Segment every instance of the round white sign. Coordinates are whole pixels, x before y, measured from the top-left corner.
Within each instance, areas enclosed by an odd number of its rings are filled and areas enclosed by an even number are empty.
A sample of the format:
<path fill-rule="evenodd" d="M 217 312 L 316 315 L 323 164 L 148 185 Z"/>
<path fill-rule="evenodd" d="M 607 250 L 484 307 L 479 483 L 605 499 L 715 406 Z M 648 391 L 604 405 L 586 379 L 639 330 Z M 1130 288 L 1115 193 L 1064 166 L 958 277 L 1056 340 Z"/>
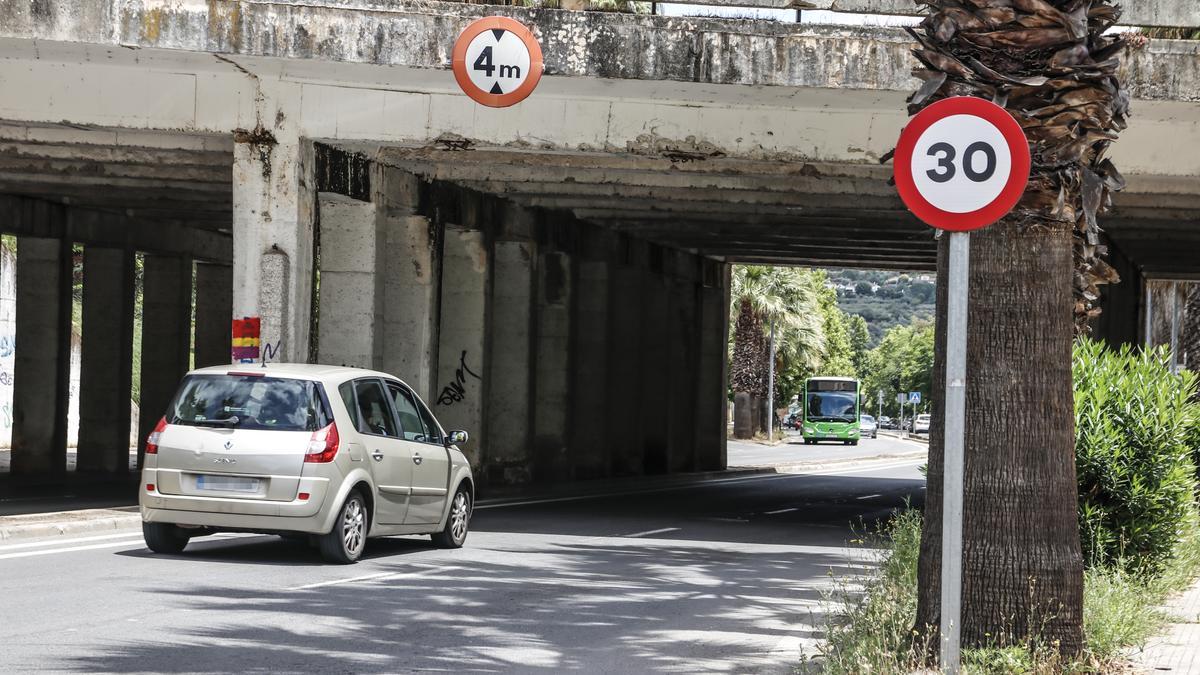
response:
<path fill-rule="evenodd" d="M 465 63 L 470 81 L 483 92 L 496 95 L 502 95 L 511 93 L 518 89 L 531 73 L 531 60 L 529 51 L 524 42 L 513 32 L 501 29 L 490 29 L 482 32 L 469 42 L 466 50 Z"/>
<path fill-rule="evenodd" d="M 911 157 L 912 179 L 920 193 L 931 205 L 946 212 L 961 214 L 975 212 L 992 203 L 1006 189 L 1012 170 L 1012 159 L 1009 143 L 999 129 L 988 120 L 975 115 L 957 114 L 937 120 L 917 138 Z"/>

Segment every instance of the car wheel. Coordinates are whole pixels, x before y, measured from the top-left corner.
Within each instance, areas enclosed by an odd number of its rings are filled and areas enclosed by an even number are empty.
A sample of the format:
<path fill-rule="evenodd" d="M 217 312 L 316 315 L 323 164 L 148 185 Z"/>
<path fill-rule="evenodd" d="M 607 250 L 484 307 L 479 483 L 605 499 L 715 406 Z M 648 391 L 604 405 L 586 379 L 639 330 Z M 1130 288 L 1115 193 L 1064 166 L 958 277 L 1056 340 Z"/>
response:
<path fill-rule="evenodd" d="M 437 547 L 450 549 L 462 547 L 468 534 L 470 518 L 472 514 L 471 503 L 471 498 L 465 485 L 460 485 L 452 500 L 445 528 L 440 532 L 431 535 L 431 539 Z"/>
<path fill-rule="evenodd" d="M 170 554 L 177 554 L 183 551 L 189 541 L 189 536 L 183 529 L 174 524 L 147 522 L 143 522 L 143 535 L 148 548 L 155 553 Z"/>
<path fill-rule="evenodd" d="M 859 443 L 859 441 L 855 440 L 848 443 L 852 446 L 857 446 Z"/>
<path fill-rule="evenodd" d="M 339 511 L 333 527 L 331 531 L 319 537 L 319 547 L 322 557 L 328 562 L 340 564 L 351 564 L 357 562 L 364 550 L 369 523 L 369 519 L 363 498 L 357 491 L 352 491 Z"/>

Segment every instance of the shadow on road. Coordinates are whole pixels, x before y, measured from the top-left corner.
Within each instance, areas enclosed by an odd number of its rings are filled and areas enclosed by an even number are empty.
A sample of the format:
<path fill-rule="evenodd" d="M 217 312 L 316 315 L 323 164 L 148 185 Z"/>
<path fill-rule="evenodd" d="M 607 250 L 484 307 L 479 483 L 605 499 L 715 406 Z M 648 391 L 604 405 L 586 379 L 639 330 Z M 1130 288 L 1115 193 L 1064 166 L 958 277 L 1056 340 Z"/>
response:
<path fill-rule="evenodd" d="M 802 644 L 817 639 L 824 620 L 818 585 L 830 567 L 843 568 L 847 558 L 833 551 L 799 556 L 787 547 L 709 548 L 642 541 L 594 543 L 572 536 L 556 543 L 519 543 L 489 548 L 487 558 L 459 551 L 428 573 L 413 576 L 413 567 L 398 559 L 383 568 L 407 576 L 303 590 L 265 588 L 232 590 L 219 584 L 164 586 L 154 593 L 173 597 L 169 604 L 185 609 L 190 625 L 169 626 L 169 636 L 157 630 L 69 662 L 79 670 L 111 672 L 182 672 L 238 670 L 246 672 L 388 672 L 414 670 L 491 672 L 523 670 L 614 672 L 752 670 L 782 663 L 799 664 Z M 282 552 L 291 545 L 277 541 L 233 547 L 261 555 L 268 546 Z M 384 545 L 402 551 L 406 544 L 388 543 Z"/>

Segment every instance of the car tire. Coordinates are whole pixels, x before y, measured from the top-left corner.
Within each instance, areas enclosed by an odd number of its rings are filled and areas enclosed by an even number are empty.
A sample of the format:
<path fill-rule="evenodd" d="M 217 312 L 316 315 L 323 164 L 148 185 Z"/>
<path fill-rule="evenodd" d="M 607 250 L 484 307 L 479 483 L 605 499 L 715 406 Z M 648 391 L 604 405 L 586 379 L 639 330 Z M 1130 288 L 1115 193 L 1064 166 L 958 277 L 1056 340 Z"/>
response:
<path fill-rule="evenodd" d="M 431 535 L 432 542 L 439 548 L 450 549 L 461 548 L 465 542 L 469 529 L 469 525 L 472 512 L 471 496 L 466 486 L 460 484 L 452 499 L 445 527 L 442 531 Z"/>
<path fill-rule="evenodd" d="M 186 546 L 190 537 L 183 529 L 174 524 L 150 522 L 142 522 L 144 539 L 149 549 L 155 553 L 166 554 L 177 554 L 182 552 Z"/>
<path fill-rule="evenodd" d="M 859 441 L 855 440 L 856 441 L 851 441 L 848 443 L 852 446 L 857 446 L 859 443 Z"/>
<path fill-rule="evenodd" d="M 366 539 L 369 528 L 369 517 L 364 500 L 359 491 L 355 490 L 350 492 L 342 506 L 338 511 L 333 527 L 329 533 L 321 535 L 318 540 L 318 547 L 324 560 L 337 564 L 353 564 L 359 560 L 365 548 Z"/>

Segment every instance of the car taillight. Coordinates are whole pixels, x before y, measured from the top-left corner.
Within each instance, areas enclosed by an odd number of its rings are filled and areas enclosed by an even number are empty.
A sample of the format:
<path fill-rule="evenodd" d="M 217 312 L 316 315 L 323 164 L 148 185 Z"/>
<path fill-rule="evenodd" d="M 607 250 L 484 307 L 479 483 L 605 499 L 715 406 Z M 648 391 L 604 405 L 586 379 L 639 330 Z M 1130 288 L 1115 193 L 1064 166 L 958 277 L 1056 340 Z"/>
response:
<path fill-rule="evenodd" d="M 339 445 L 339 434 L 335 423 L 331 423 L 325 427 L 314 432 L 309 443 L 308 452 L 303 460 L 307 463 L 326 463 L 334 461 Z"/>
<path fill-rule="evenodd" d="M 153 431 L 148 435 L 145 450 L 145 454 L 157 454 L 161 435 L 167 426 L 167 422 L 164 416 L 157 424 Z"/>

